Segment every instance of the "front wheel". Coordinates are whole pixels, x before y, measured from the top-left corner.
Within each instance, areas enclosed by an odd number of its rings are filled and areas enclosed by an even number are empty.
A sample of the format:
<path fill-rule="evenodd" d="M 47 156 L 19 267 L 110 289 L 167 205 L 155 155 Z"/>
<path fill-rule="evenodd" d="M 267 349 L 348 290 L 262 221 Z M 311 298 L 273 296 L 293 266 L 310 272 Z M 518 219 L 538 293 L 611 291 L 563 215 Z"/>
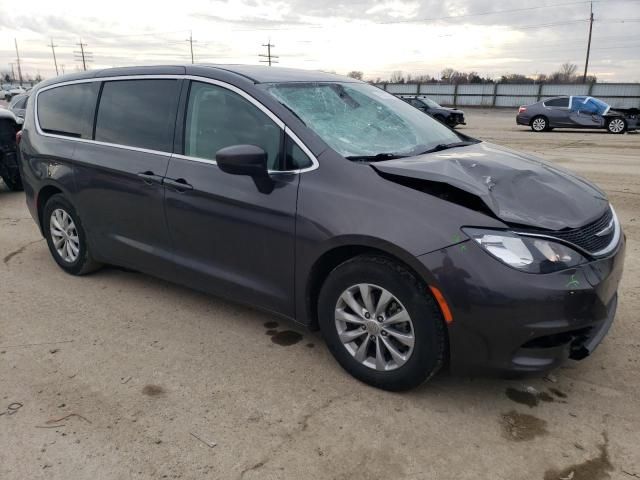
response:
<path fill-rule="evenodd" d="M 318 305 L 319 324 L 328 347 L 341 366 L 357 379 L 376 387 L 393 391 L 406 390 L 417 386 L 432 377 L 443 364 L 445 352 L 445 334 L 443 321 L 438 307 L 424 283 L 419 280 L 403 266 L 385 257 L 362 255 L 347 261 L 337 267 L 330 273 L 321 290 Z"/>
<path fill-rule="evenodd" d="M 90 253 L 86 235 L 79 217 L 72 205 L 61 193 L 53 196 L 46 203 L 43 214 L 43 222 L 44 232 L 50 252 L 58 265 L 68 273 L 75 275 L 83 275 L 99 268 L 100 264 L 94 261 Z"/>
<path fill-rule="evenodd" d="M 608 120 L 607 125 L 607 129 L 609 133 L 616 134 L 621 134 L 625 132 L 627 127 L 626 121 L 621 118 L 613 118 Z"/>

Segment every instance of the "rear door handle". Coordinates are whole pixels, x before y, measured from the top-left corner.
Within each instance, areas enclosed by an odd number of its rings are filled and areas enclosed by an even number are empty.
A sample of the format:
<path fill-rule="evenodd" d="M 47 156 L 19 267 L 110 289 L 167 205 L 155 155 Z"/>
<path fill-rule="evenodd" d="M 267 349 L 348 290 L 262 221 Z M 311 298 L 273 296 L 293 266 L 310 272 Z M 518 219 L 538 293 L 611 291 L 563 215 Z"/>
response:
<path fill-rule="evenodd" d="M 136 175 L 142 179 L 145 184 L 150 185 L 157 184 L 161 184 L 163 179 L 163 177 L 159 175 L 155 175 L 154 172 L 150 171 L 146 171 L 144 172 L 140 172 Z"/>
<path fill-rule="evenodd" d="M 172 188 L 179 192 L 184 192 L 188 190 L 192 190 L 194 187 L 190 184 L 183 178 L 176 179 L 164 178 L 163 183 L 167 186 Z"/>

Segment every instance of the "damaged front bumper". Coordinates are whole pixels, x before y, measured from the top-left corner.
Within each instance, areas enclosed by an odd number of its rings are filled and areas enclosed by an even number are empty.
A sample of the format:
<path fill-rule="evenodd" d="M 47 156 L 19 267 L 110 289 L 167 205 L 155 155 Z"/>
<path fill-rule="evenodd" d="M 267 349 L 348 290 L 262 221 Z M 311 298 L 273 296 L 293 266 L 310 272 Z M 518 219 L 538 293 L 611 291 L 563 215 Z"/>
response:
<path fill-rule="evenodd" d="M 614 319 L 617 303 L 617 291 L 623 268 L 625 241 L 624 236 L 612 255 L 573 268 L 549 274 L 534 274 L 522 272 L 502 264 L 483 251 L 473 241 L 467 241 L 418 257 L 433 275 L 452 312 L 453 320 L 448 327 L 451 371 L 456 374 L 482 374 L 536 373 L 553 369 L 569 358 L 579 360 L 589 355 L 603 339 Z"/>

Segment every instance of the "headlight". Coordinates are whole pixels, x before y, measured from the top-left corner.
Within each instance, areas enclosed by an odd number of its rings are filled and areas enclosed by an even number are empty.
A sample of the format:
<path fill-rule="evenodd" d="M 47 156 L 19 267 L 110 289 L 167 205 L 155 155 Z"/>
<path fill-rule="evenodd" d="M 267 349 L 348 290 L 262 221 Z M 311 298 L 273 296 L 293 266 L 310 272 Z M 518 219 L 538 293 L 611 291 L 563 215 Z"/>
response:
<path fill-rule="evenodd" d="M 560 243 L 541 238 L 522 236 L 509 231 L 489 230 L 470 228 L 463 228 L 464 232 L 490 254 L 504 263 L 514 268 L 531 273 L 549 273 L 573 267 L 587 261 L 584 257 L 574 250 Z"/>

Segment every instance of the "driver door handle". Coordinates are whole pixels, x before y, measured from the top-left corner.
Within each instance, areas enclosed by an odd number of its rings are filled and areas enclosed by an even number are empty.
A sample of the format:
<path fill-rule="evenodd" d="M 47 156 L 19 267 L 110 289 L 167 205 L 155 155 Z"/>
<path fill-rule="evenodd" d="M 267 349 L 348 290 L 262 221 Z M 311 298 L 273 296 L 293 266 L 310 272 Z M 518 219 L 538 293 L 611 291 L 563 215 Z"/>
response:
<path fill-rule="evenodd" d="M 172 188 L 181 193 L 193 189 L 193 186 L 187 182 L 184 178 L 172 179 L 168 178 L 164 178 L 163 183 L 167 186 Z"/>
<path fill-rule="evenodd" d="M 154 172 L 150 171 L 144 171 L 146 172 L 141 172 L 137 173 L 137 176 L 143 180 L 143 181 L 146 185 L 161 184 L 163 180 L 163 177 L 159 175 L 155 175 Z"/>

